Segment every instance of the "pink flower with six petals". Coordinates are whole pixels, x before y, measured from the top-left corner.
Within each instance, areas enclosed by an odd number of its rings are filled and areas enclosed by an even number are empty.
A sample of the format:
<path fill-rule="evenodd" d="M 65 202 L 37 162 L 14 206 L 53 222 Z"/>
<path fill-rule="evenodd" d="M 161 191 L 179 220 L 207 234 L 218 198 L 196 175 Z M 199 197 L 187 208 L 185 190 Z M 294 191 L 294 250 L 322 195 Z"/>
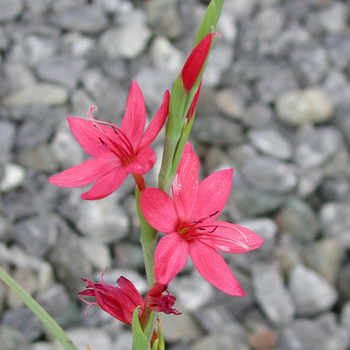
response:
<path fill-rule="evenodd" d="M 233 169 L 217 171 L 198 184 L 199 160 L 193 150 L 190 142 L 185 147 L 172 187 L 172 193 L 173 199 L 167 194 L 157 188 L 147 188 L 142 191 L 140 203 L 143 215 L 152 227 L 166 234 L 160 241 L 157 247 L 155 259 L 155 276 L 157 281 L 163 284 L 168 284 L 176 274 L 180 272 L 185 264 L 189 255 L 200 274 L 215 287 L 230 295 L 241 296 L 245 294 L 218 250 L 228 253 L 244 253 L 258 248 L 264 241 L 261 237 L 248 229 L 231 223 L 220 221 L 214 221 L 222 211 L 228 199 L 232 184 Z"/>
<path fill-rule="evenodd" d="M 91 113 L 96 107 L 91 107 L 88 114 L 89 120 L 73 117 L 68 117 L 68 122 L 73 135 L 85 151 L 94 158 L 88 160 L 64 171 L 50 178 L 49 182 L 55 185 L 65 187 L 81 187 L 95 182 L 91 189 L 82 195 L 81 199 L 92 200 L 104 198 L 116 190 L 123 182 L 129 173 L 133 175 L 141 190 L 144 186 L 143 179 L 141 175 L 147 173 L 153 166 L 156 160 L 154 152 L 149 146 L 156 137 L 164 124 L 168 113 L 169 91 L 165 92 L 162 105 L 144 133 L 146 118 L 146 110 L 143 95 L 137 83 L 133 80 L 128 97 L 124 117 L 120 128 L 108 122 L 94 120 Z"/>

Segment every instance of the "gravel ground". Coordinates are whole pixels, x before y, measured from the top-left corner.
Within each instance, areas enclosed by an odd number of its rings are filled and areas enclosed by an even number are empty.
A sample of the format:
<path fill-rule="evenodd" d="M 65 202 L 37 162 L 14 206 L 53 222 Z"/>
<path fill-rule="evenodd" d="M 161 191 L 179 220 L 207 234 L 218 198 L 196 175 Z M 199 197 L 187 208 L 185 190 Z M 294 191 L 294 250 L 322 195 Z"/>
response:
<path fill-rule="evenodd" d="M 191 139 L 202 161 L 202 176 L 207 175 L 220 168 L 235 167 L 234 182 L 230 199 L 223 214 L 226 219 L 247 226 L 264 237 L 265 243 L 259 250 L 247 254 L 224 256 L 248 295 L 244 298 L 232 298 L 211 287 L 189 264 L 169 287 L 183 316 L 163 316 L 163 328 L 168 350 L 265 350 L 350 350 L 350 344 L 350 78 L 350 2 L 345 0 L 227 0 L 218 27 L 222 39 L 216 41 L 208 64 Z M 139 226 L 133 196 L 134 185 L 130 177 L 115 194 L 96 202 L 80 201 L 82 189 L 58 188 L 46 182 L 50 176 L 86 159 L 86 155 L 71 135 L 66 120 L 67 115 L 85 117 L 89 107 L 95 103 L 99 109 L 95 117 L 120 124 L 131 80 L 135 77 L 144 94 L 149 118 L 158 110 L 164 90 L 171 87 L 193 45 L 195 34 L 206 8 L 206 1 L 192 0 L 134 0 L 0 0 L 0 262 L 58 321 L 82 350 L 88 342 L 94 350 L 131 349 L 131 330 L 97 308 L 91 308 L 88 317 L 84 316 L 85 307 L 76 296 L 85 286 L 80 276 L 98 281 L 106 265 L 110 267 L 104 279 L 111 284 L 122 274 L 131 279 L 142 293 L 146 290 L 139 236 Z M 0 283 L 0 350 L 57 350 L 61 349 L 24 305 Z M 164 136 L 160 135 L 155 144 L 156 153 L 160 155 Z M 147 176 L 147 184 L 155 184 L 157 170 Z"/>

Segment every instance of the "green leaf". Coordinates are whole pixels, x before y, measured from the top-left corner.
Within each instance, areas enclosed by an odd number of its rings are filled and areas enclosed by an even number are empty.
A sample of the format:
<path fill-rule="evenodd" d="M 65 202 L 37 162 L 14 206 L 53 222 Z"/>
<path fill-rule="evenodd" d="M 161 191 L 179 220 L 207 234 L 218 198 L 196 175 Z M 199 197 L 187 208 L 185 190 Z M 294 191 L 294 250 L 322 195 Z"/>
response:
<path fill-rule="evenodd" d="M 150 346 L 148 340 L 141 327 L 139 320 L 140 306 L 138 306 L 134 311 L 132 319 L 132 323 L 133 343 L 133 350 L 149 350 Z"/>
<path fill-rule="evenodd" d="M 208 34 L 214 29 L 214 31 L 216 31 L 217 25 L 221 12 L 223 6 L 224 0 L 212 0 L 209 5 L 207 9 L 206 13 L 203 19 L 197 34 L 195 42 L 195 46 Z"/>
<path fill-rule="evenodd" d="M 64 331 L 48 313 L 43 309 L 41 305 L 24 290 L 1 266 L 0 269 L 0 279 L 16 294 L 38 318 L 44 325 L 48 330 L 62 345 L 66 350 L 79 350 L 72 342 L 68 337 Z"/>
<path fill-rule="evenodd" d="M 156 339 L 153 344 L 152 346 L 152 350 L 159 350 L 158 345 L 159 341 L 160 340 Z"/>
<path fill-rule="evenodd" d="M 165 350 L 165 344 L 164 339 L 162 333 L 161 323 L 158 321 L 157 320 L 158 332 L 158 339 L 159 341 L 158 350 Z"/>

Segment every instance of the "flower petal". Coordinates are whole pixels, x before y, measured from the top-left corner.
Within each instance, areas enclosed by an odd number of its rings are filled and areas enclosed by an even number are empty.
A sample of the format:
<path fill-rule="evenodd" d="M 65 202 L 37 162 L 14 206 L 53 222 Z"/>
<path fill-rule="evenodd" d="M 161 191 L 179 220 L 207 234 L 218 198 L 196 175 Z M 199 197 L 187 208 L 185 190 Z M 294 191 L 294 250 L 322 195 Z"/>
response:
<path fill-rule="evenodd" d="M 188 258 L 188 245 L 187 241 L 182 238 L 179 234 L 174 232 L 162 238 L 158 244 L 156 251 L 155 260 L 155 277 L 157 281 L 163 284 L 168 284 L 173 278 L 176 274 L 180 272 L 185 265 Z"/>
<path fill-rule="evenodd" d="M 217 288 L 226 293 L 233 296 L 245 296 L 244 292 L 223 258 L 216 250 L 197 240 L 192 240 L 189 244 L 189 253 L 194 265 L 200 274 L 210 283 Z"/>
<path fill-rule="evenodd" d="M 102 177 L 94 184 L 90 190 L 82 194 L 81 197 L 84 200 L 93 200 L 100 199 L 106 197 L 116 190 L 123 182 L 128 174 L 124 166 L 118 166 L 107 174 Z"/>
<path fill-rule="evenodd" d="M 144 306 L 144 301 L 142 297 L 132 282 L 126 278 L 122 276 L 118 278 L 117 283 L 120 289 L 122 290 L 123 294 L 123 298 L 121 302 L 128 314 L 132 317 L 133 312 L 136 307 L 140 305 L 142 310 Z"/>
<path fill-rule="evenodd" d="M 244 253 L 259 248 L 263 243 L 263 238 L 247 228 L 237 225 L 226 222 L 216 221 L 209 224 L 204 223 L 201 227 L 206 229 L 206 234 L 199 238 L 198 239 L 204 243 L 216 249 L 229 253 Z"/>
<path fill-rule="evenodd" d="M 124 301 L 123 298 L 123 294 L 120 288 L 104 283 L 99 283 L 95 284 L 88 280 L 82 279 L 87 282 L 90 286 L 86 288 L 92 288 L 79 293 L 79 298 L 90 306 L 98 304 L 103 310 L 119 320 L 126 323 L 130 323 L 125 316 L 125 312 L 123 308 Z M 82 296 L 92 296 L 96 298 L 96 302 L 90 302 L 85 300 Z"/>
<path fill-rule="evenodd" d="M 175 207 L 179 218 L 181 222 L 184 222 L 191 218 L 194 209 L 197 201 L 199 168 L 199 160 L 192 148 L 192 144 L 188 143 L 185 147 L 179 164 L 177 172 L 172 185 L 172 191 Z"/>
<path fill-rule="evenodd" d="M 139 145 L 138 144 L 138 149 L 140 149 L 144 147 L 148 147 L 153 141 L 159 133 L 163 126 L 165 122 L 168 112 L 169 101 L 170 95 L 168 90 L 166 90 L 163 97 L 163 101 L 158 111 L 150 123 L 143 135 Z"/>
<path fill-rule="evenodd" d="M 194 207 L 194 210 L 192 215 L 192 219 L 195 220 L 201 219 L 206 217 L 211 219 L 208 221 L 213 221 L 220 214 L 224 207 L 228 199 L 231 190 L 233 169 L 228 169 L 215 172 L 206 178 L 199 184 L 198 189 L 198 194 L 197 201 Z"/>
<path fill-rule="evenodd" d="M 80 164 L 70 168 L 50 178 L 49 182 L 55 185 L 63 187 L 76 187 L 85 186 L 93 182 L 102 177 L 113 169 L 119 165 L 118 159 L 114 157 L 115 158 L 93 158 L 86 161 Z"/>
<path fill-rule="evenodd" d="M 159 231 L 166 233 L 171 233 L 176 231 L 178 224 L 178 220 L 173 201 L 169 195 L 162 191 L 158 189 L 154 188 L 146 188 L 141 192 L 140 205 L 143 214 L 148 223 L 154 228 Z"/>
<path fill-rule="evenodd" d="M 80 118 L 74 117 L 68 117 L 67 119 L 71 130 L 74 136 L 83 149 L 90 155 L 94 157 L 104 157 L 113 156 L 110 150 L 104 146 L 100 139 L 100 137 L 106 134 L 111 137 L 114 137 L 112 129 L 103 125 L 98 124 L 98 129 L 92 121 Z"/>
<path fill-rule="evenodd" d="M 156 157 L 154 151 L 150 148 L 142 148 L 137 154 L 133 161 L 129 164 L 126 167 L 127 172 L 133 174 L 144 174 L 151 170 L 156 161 Z"/>
<path fill-rule="evenodd" d="M 146 117 L 146 111 L 144 99 L 141 91 L 138 85 L 135 80 L 133 80 L 131 86 L 127 100 L 126 108 L 123 120 L 121 126 L 122 131 L 126 134 L 129 140 L 135 149 L 138 145 L 145 127 Z"/>

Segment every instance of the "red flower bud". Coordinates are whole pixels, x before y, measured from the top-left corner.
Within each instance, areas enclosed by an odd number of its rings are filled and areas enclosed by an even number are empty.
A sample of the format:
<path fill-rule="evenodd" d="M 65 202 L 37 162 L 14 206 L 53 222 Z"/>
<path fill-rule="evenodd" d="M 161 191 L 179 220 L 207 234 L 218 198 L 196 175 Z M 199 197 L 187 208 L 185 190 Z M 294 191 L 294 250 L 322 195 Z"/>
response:
<path fill-rule="evenodd" d="M 181 75 L 186 92 L 189 92 L 195 83 L 200 73 L 208 55 L 211 46 L 212 38 L 216 33 L 212 32 L 204 37 L 199 43 L 192 51 L 187 60 L 182 70 Z"/>

